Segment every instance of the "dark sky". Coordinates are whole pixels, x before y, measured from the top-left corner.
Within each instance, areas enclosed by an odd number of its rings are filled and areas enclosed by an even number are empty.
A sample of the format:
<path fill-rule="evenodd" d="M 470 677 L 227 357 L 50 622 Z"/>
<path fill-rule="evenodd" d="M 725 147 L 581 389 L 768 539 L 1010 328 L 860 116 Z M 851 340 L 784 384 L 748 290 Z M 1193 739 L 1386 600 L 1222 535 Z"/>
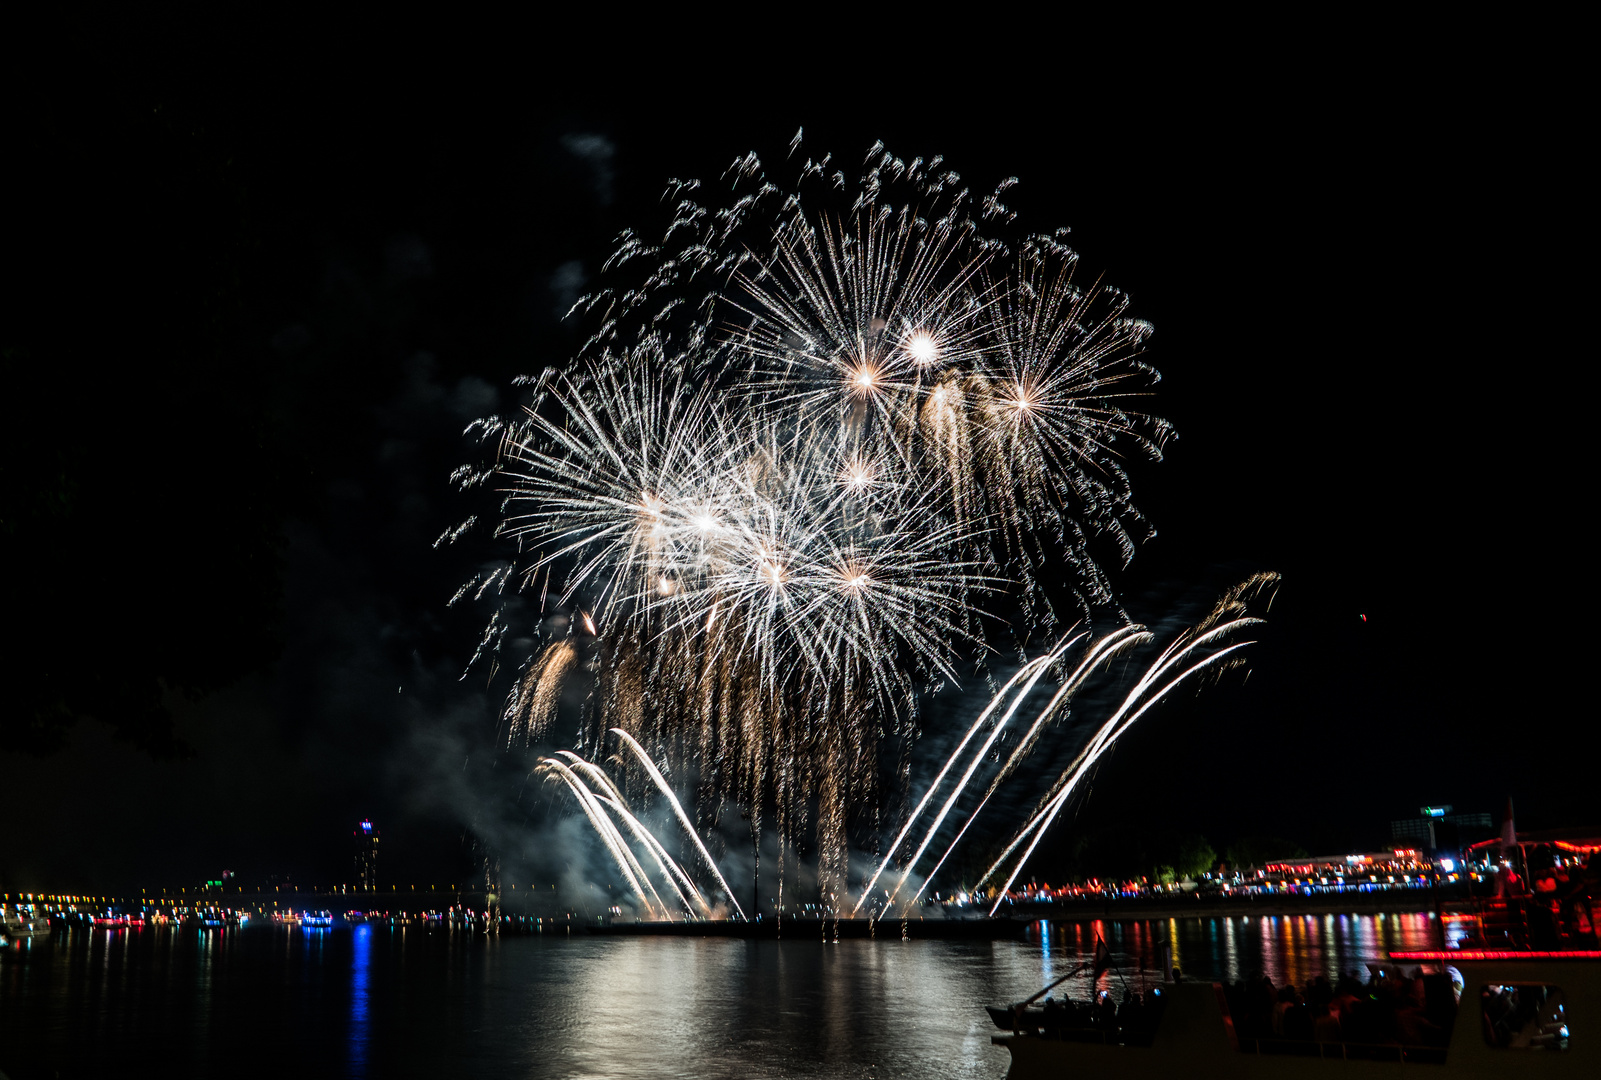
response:
<path fill-rule="evenodd" d="M 1598 729 L 1585 685 L 1593 599 L 1580 465 L 1587 454 L 1576 249 L 1594 248 L 1579 152 L 1562 135 L 1559 83 L 1513 79 L 1485 57 L 1427 45 L 1261 51 L 1222 31 L 1196 49 L 1122 58 L 1079 40 L 1050 61 L 913 71 L 877 54 L 873 79 L 843 61 L 778 78 L 754 58 L 697 75 L 693 51 L 623 60 L 599 43 L 437 58 L 423 37 L 402 51 L 246 47 L 246 31 L 118 48 L 119 27 L 95 26 L 82 49 L 8 65 L 4 107 L 4 566 L 10 649 L 0 779 L 0 888 L 94 888 L 197 880 L 224 868 L 312 881 L 345 873 L 347 832 L 366 814 L 383 828 L 390 881 L 466 875 L 472 834 L 508 851 L 542 803 L 508 811 L 490 747 L 504 684 L 460 677 L 479 626 L 444 603 L 490 549 L 430 546 L 467 508 L 445 479 L 471 452 L 459 435 L 468 419 L 512 405 L 511 378 L 569 356 L 576 333 L 556 320 L 576 282 L 593 277 L 617 230 L 652 213 L 666 177 L 713 177 L 746 149 L 778 157 L 800 125 L 810 147 L 855 162 L 877 138 L 902 157 L 942 154 L 980 189 L 1017 174 L 1011 203 L 1034 227 L 1070 226 L 1085 269 L 1126 290 L 1156 330 L 1148 357 L 1165 374 L 1155 406 L 1181 433 L 1165 463 L 1136 469 L 1138 502 L 1160 533 L 1116 579 L 1131 615 L 1157 620 L 1259 568 L 1285 575 L 1250 676 L 1164 706 L 1118 749 L 1071 828 L 1178 821 L 1215 839 L 1272 833 L 1317 849 L 1381 845 L 1391 820 L 1431 801 L 1495 813 L 1510 793 L 1525 827 L 1601 822 L 1592 783 Z"/>

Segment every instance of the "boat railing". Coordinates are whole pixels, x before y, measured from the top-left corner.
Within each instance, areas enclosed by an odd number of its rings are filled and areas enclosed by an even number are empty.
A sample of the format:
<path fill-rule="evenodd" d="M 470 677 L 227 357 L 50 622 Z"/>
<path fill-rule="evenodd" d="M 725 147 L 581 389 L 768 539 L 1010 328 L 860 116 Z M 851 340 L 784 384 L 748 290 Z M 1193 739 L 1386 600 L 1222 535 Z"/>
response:
<path fill-rule="evenodd" d="M 1253 1038 L 1243 1041 L 1251 1047 L 1247 1052 L 1265 1055 L 1315 1056 L 1327 1060 L 1397 1061 L 1406 1064 L 1445 1064 L 1446 1051 L 1444 1047 L 1387 1043 L 1381 1044 L 1303 1040 Z"/>
<path fill-rule="evenodd" d="M 1090 1027 L 1045 1025 L 1036 1018 L 1031 1017 L 1013 1029 L 1014 1034 L 1025 1035 L 1036 1039 L 1134 1047 L 1148 1047 L 1152 1044 L 1155 1032 L 1154 1026 L 1136 1028 L 1112 1026 L 1100 1026 Z"/>

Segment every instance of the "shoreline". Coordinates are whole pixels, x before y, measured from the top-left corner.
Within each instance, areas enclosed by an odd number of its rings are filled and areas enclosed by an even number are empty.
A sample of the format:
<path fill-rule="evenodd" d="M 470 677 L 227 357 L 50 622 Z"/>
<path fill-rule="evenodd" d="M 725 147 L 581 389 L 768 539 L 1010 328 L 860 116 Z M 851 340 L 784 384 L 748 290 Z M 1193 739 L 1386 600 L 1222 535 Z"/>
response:
<path fill-rule="evenodd" d="M 1397 889 L 1339 894 L 1200 896 L 1193 893 L 1153 897 L 1089 897 L 1073 900 L 1005 905 L 996 920 L 981 916 L 982 908 L 942 909 L 937 905 L 926 906 L 924 915 L 904 920 L 907 938 L 997 938 L 1021 935 L 1025 926 L 1042 921 L 1068 923 L 1162 919 L 1199 919 L 1244 916 L 1312 916 L 1395 913 L 1451 914 L 1476 911 L 1478 902 L 1473 896 L 1422 889 Z M 101 906 L 215 908 L 247 912 L 270 920 L 274 910 L 367 910 L 422 920 L 426 913 L 452 921 L 480 921 L 488 898 L 479 890 L 431 889 L 426 891 L 353 893 L 292 890 L 251 893 L 241 889 L 231 894 L 222 890 L 126 897 L 72 897 L 78 919 Z M 813 936 L 845 938 L 900 937 L 903 919 L 827 919 L 810 916 L 767 917 L 754 924 L 731 920 L 659 923 L 616 922 L 602 924 L 576 912 L 542 913 L 516 893 L 501 896 L 500 914 L 513 932 L 532 921 L 532 932 L 559 932 L 570 927 L 574 932 L 744 937 Z M 53 907 L 69 899 L 40 896 L 39 900 Z"/>
<path fill-rule="evenodd" d="M 1099 920 L 1114 921 L 1160 917 L 1177 918 L 1211 918 L 1258 915 L 1268 916 L 1403 913 L 1452 913 L 1475 910 L 1474 898 L 1458 896 L 1436 898 L 1425 890 L 1392 891 L 1328 895 L 1290 895 L 1227 897 L 1122 898 L 1035 905 L 1013 905 L 1009 915 L 1025 921 L 1080 922 Z"/>

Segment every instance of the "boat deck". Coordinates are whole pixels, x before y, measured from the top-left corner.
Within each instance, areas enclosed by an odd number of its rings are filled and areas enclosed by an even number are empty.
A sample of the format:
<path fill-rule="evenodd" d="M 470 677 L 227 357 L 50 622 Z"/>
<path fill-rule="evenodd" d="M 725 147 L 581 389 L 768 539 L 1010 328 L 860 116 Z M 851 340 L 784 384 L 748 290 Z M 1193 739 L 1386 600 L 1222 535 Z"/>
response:
<path fill-rule="evenodd" d="M 1344 1071 L 1423 1069 L 1422 1075 L 1489 1077 L 1527 1076 L 1601 1077 L 1601 960 L 1551 958 L 1449 962 L 1463 977 L 1462 1001 L 1446 1047 L 1239 1038 L 1221 984 L 1190 982 L 1164 987 L 1166 1006 L 1147 1046 L 1138 1038 L 1122 1042 L 1111 1035 L 1053 1038 L 1036 1034 L 998 1034 L 991 1039 L 1011 1052 L 1010 1080 L 1041 1080 L 1113 1073 L 1121 1078 L 1224 1077 L 1242 1080 Z M 1574 1024 L 1574 1032 L 1557 1046 L 1493 1045 L 1493 1025 L 1481 1013 L 1481 993 L 1485 987 L 1527 987 L 1560 988 L 1564 1019 Z"/>

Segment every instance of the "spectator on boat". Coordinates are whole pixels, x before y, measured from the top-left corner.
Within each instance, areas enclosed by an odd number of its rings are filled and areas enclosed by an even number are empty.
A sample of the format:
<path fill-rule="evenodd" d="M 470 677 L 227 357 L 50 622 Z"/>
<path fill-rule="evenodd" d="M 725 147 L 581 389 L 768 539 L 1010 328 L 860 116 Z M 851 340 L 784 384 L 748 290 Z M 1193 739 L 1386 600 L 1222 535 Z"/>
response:
<path fill-rule="evenodd" d="M 1426 1007 L 1425 985 L 1422 978 L 1402 976 L 1397 985 L 1391 1003 L 1391 1035 L 1403 1045 L 1438 1045 L 1443 1043 L 1441 1029 L 1429 1019 Z"/>
<path fill-rule="evenodd" d="M 1496 896 L 1502 898 L 1509 898 L 1521 896 L 1525 893 L 1523 880 L 1509 863 L 1503 863 L 1498 870 L 1496 876 Z"/>
<path fill-rule="evenodd" d="M 1061 1003 L 1051 997 L 1047 997 L 1044 1004 L 1042 1025 L 1047 1036 L 1059 1037 L 1061 1030 L 1065 1025 L 1065 1011 Z"/>
<path fill-rule="evenodd" d="M 1504 1025 L 1507 1032 L 1506 1045 L 1516 1048 L 1528 1048 L 1534 1045 L 1534 1038 L 1540 1034 L 1539 1015 L 1545 988 L 1521 986 L 1513 989 L 1511 1007 L 1504 1019 Z"/>
<path fill-rule="evenodd" d="M 1552 993 L 1545 986 L 1517 988 L 1515 999 L 1516 1003 L 1507 1019 L 1508 1045 L 1515 1048 L 1548 1047 L 1560 1038 L 1563 999 L 1560 992 Z"/>
<path fill-rule="evenodd" d="M 1118 1008 L 1116 1015 L 1116 1021 L 1120 1030 L 1126 1034 L 1130 1034 L 1139 1028 L 1140 997 L 1132 991 L 1125 990 L 1123 1001 Z"/>
<path fill-rule="evenodd" d="M 1271 1034 L 1273 1023 L 1273 1011 L 1277 1001 L 1277 992 L 1270 978 L 1264 975 L 1253 975 L 1249 989 L 1249 1006 L 1253 1029 L 1259 1038 Z"/>
<path fill-rule="evenodd" d="M 1314 1013 L 1300 993 L 1294 993 L 1292 1005 L 1285 1011 L 1283 1019 L 1285 1038 L 1298 1041 L 1310 1041 L 1313 1037 Z"/>
<path fill-rule="evenodd" d="M 1337 1001 L 1331 999 L 1314 1021 L 1313 1038 L 1320 1043 L 1344 1042 L 1340 1018 L 1340 1010 Z"/>
<path fill-rule="evenodd" d="M 1295 998 L 1295 991 L 1293 985 L 1287 985 L 1278 990 L 1276 1002 L 1273 1007 L 1271 1015 L 1271 1028 L 1273 1036 L 1279 1038 L 1285 1038 L 1285 1025 L 1284 1020 L 1286 1012 L 1293 1006 Z"/>
<path fill-rule="evenodd" d="M 1369 1010 L 1369 1018 L 1373 1025 L 1374 1030 L 1365 1041 L 1391 1043 L 1398 1041 L 1396 1026 L 1397 1016 L 1405 996 L 1406 982 L 1404 975 L 1391 975 L 1381 969 L 1375 971 L 1368 998 L 1374 1007 Z"/>
<path fill-rule="evenodd" d="M 1097 1021 L 1097 1026 L 1110 1030 L 1115 1029 L 1117 1020 L 1117 1007 L 1110 992 L 1104 991 L 1100 993 Z"/>
<path fill-rule="evenodd" d="M 1537 1045 L 1547 1045 L 1561 1037 L 1561 1032 L 1565 1025 L 1565 997 L 1560 989 L 1547 987 L 1540 990 L 1543 1001 L 1538 1013 L 1540 1032 Z"/>
<path fill-rule="evenodd" d="M 1436 1045 L 1445 1045 L 1449 1040 L 1449 1033 L 1454 1025 L 1458 1010 L 1456 993 L 1449 975 L 1442 972 L 1422 976 L 1424 992 L 1424 1011 L 1436 1039 Z"/>
<path fill-rule="evenodd" d="M 1347 1042 L 1374 1044 L 1384 1041 L 1386 1024 L 1384 1012 L 1373 996 L 1377 991 L 1377 976 L 1374 983 L 1366 987 L 1359 987 L 1356 993 L 1342 998 L 1341 1024 Z"/>
<path fill-rule="evenodd" d="M 1225 999 L 1236 1037 L 1248 1037 L 1248 1013 L 1244 981 L 1222 984 Z"/>
<path fill-rule="evenodd" d="M 1486 1042 L 1493 1046 L 1507 1046 L 1511 1040 L 1510 1024 L 1516 1005 L 1516 990 L 1511 987 L 1502 987 L 1493 992 L 1487 987 L 1481 998 L 1482 1023 Z"/>
<path fill-rule="evenodd" d="M 1356 980 L 1354 972 L 1340 976 L 1334 990 L 1333 1004 L 1338 1009 L 1343 1026 L 1359 1000 L 1365 993 L 1361 983 Z"/>
<path fill-rule="evenodd" d="M 1319 975 L 1307 985 L 1304 992 L 1305 1001 L 1315 1016 L 1327 1010 L 1328 1005 L 1334 999 L 1334 991 L 1326 975 Z"/>

